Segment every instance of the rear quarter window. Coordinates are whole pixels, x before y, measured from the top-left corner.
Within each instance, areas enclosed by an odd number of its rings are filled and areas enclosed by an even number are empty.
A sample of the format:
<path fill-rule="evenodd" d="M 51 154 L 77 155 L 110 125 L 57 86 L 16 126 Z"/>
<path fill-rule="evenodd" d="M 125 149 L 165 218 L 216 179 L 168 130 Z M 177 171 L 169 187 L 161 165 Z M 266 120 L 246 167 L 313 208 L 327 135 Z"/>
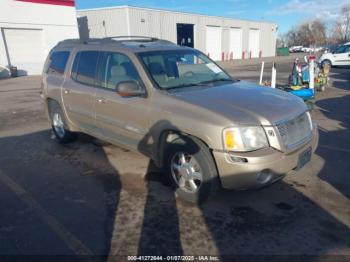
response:
<path fill-rule="evenodd" d="M 63 75 L 64 72 L 69 58 L 70 52 L 66 51 L 56 51 L 58 52 L 53 52 L 50 57 L 50 60 L 49 65 L 46 72 L 49 74 L 52 74 Z"/>

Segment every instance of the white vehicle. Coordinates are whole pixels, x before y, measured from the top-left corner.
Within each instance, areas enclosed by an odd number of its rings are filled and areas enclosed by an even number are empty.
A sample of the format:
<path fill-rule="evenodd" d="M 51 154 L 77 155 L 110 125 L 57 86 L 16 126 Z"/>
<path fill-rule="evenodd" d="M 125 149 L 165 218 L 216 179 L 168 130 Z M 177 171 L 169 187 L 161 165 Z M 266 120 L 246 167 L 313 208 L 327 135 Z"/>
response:
<path fill-rule="evenodd" d="M 315 52 L 319 52 L 323 50 L 323 47 L 316 47 L 315 50 Z"/>
<path fill-rule="evenodd" d="M 311 48 L 307 47 L 303 47 L 301 50 L 303 51 L 301 52 L 311 52 Z"/>
<path fill-rule="evenodd" d="M 331 53 L 325 53 L 320 57 L 319 61 L 322 65 L 324 64 L 328 64 L 331 66 L 349 66 L 350 64 L 350 43 L 345 43 L 347 44 L 342 45 L 336 49 L 336 50 Z"/>
<path fill-rule="evenodd" d="M 291 53 L 302 52 L 302 50 L 303 46 L 293 46 L 289 48 L 289 50 Z"/>

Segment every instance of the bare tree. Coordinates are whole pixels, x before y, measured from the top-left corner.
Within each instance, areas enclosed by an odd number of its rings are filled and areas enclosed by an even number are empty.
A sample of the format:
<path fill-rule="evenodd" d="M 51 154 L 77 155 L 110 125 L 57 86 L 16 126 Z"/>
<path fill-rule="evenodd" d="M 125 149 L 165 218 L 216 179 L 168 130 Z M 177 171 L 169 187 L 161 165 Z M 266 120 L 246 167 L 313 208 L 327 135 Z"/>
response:
<path fill-rule="evenodd" d="M 286 38 L 286 42 L 288 46 L 292 46 L 297 45 L 298 40 L 297 37 L 297 29 L 295 28 L 293 28 L 287 32 L 285 38 Z"/>
<path fill-rule="evenodd" d="M 346 4 L 348 5 L 343 6 L 341 10 L 341 14 L 339 18 L 334 22 L 332 30 L 331 39 L 332 37 L 332 42 L 340 42 L 338 41 L 344 42 L 348 41 L 350 37 L 350 4 Z"/>
<path fill-rule="evenodd" d="M 350 4 L 343 6 L 342 10 L 342 14 L 344 22 L 344 41 L 347 41 L 349 38 L 350 22 Z"/>
<path fill-rule="evenodd" d="M 311 27 L 311 23 L 305 22 L 301 24 L 300 24 L 298 28 L 297 34 L 298 44 L 301 45 L 305 46 L 309 46 L 311 45 L 313 41 Z"/>
<path fill-rule="evenodd" d="M 315 20 L 310 22 L 304 22 L 300 24 L 296 27 L 290 30 L 286 35 L 286 41 L 289 46 L 297 45 L 308 46 L 315 45 L 317 46 L 325 44 L 327 39 L 326 32 L 326 26 L 324 22 L 318 19 Z"/>
<path fill-rule="evenodd" d="M 311 22 L 311 35 L 312 39 L 311 41 L 313 45 L 318 46 L 326 44 L 327 40 L 326 30 L 326 26 L 324 22 L 318 19 L 315 20 Z"/>
<path fill-rule="evenodd" d="M 287 46 L 286 45 L 285 41 L 284 36 L 279 36 L 276 41 L 276 45 L 278 48 L 283 47 Z"/>

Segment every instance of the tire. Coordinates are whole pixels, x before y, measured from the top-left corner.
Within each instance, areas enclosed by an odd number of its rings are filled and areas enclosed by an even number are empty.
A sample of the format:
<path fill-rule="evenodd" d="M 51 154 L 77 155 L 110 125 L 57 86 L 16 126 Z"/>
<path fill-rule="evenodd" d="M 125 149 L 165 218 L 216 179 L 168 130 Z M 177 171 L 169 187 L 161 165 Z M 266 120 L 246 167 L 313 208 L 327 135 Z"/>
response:
<path fill-rule="evenodd" d="M 49 114 L 51 122 L 51 126 L 56 138 L 60 143 L 64 144 L 72 142 L 76 140 L 77 138 L 77 133 L 71 132 L 68 130 L 66 122 L 65 116 L 60 106 L 57 102 L 53 101 L 52 101 L 50 102 L 49 103 Z"/>
<path fill-rule="evenodd" d="M 167 177 L 177 196 L 185 201 L 198 204 L 203 202 L 217 191 L 220 186 L 216 165 L 209 149 L 204 143 L 197 139 L 186 137 L 182 137 L 167 145 L 165 151 L 165 164 Z M 198 188 L 194 190 L 193 185 L 193 181 Z M 184 159 L 180 160 L 183 154 Z"/>
<path fill-rule="evenodd" d="M 331 69 L 332 65 L 332 64 L 330 60 L 326 59 L 327 60 L 323 60 L 322 63 L 322 67 L 326 64 L 328 64 L 330 67 Z"/>

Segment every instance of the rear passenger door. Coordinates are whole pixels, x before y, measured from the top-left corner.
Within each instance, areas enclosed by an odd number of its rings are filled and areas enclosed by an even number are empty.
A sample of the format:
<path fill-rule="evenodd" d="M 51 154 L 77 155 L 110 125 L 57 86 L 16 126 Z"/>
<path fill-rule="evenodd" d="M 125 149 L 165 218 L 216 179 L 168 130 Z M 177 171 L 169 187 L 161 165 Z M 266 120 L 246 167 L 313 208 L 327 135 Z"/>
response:
<path fill-rule="evenodd" d="M 96 88 L 96 72 L 99 54 L 99 51 L 78 51 L 75 56 L 71 71 L 71 77 L 68 77 L 62 88 L 62 93 L 63 101 L 69 120 L 79 127 L 82 131 L 86 131 L 92 134 L 95 130 L 94 113 L 93 107 Z"/>
<path fill-rule="evenodd" d="M 98 77 L 98 87 L 96 93 L 95 111 L 96 115 L 96 123 L 102 135 L 110 140 L 129 148 L 134 149 L 138 149 L 138 144 L 145 136 L 148 131 L 149 108 L 148 104 L 149 102 L 146 97 L 121 97 L 116 91 L 117 84 L 124 81 L 136 81 L 141 85 L 140 88 L 144 88 L 142 84 L 138 73 L 132 61 L 126 55 L 114 52 L 101 52 Z"/>

